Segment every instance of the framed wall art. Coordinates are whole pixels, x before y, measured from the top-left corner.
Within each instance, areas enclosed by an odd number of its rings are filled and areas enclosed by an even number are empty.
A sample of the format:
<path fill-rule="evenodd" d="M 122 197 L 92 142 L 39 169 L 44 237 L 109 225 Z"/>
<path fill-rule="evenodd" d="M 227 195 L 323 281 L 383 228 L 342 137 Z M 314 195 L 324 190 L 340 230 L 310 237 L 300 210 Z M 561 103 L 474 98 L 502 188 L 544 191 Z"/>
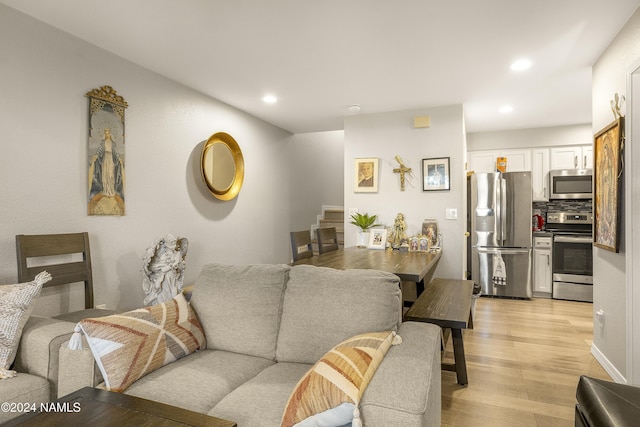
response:
<path fill-rule="evenodd" d="M 354 192 L 378 192 L 378 158 L 356 158 L 354 164 Z"/>
<path fill-rule="evenodd" d="M 445 157 L 443 158 L 428 158 L 422 160 L 422 171 L 423 191 L 450 190 L 450 157 Z"/>
<path fill-rule="evenodd" d="M 622 158 L 624 135 L 624 118 L 620 117 L 595 135 L 594 140 L 594 198 L 593 202 L 594 208 L 594 246 L 615 252 L 619 252 L 619 237 L 621 213 L 620 193 L 622 174 Z"/>
<path fill-rule="evenodd" d="M 125 215 L 125 198 L 124 194 L 125 176 L 125 158 L 124 154 L 125 132 L 125 109 L 128 105 L 122 96 L 117 95 L 116 91 L 110 86 L 104 86 L 94 89 L 86 94 L 90 101 L 89 110 L 88 161 L 89 168 L 88 175 L 88 215 Z"/>

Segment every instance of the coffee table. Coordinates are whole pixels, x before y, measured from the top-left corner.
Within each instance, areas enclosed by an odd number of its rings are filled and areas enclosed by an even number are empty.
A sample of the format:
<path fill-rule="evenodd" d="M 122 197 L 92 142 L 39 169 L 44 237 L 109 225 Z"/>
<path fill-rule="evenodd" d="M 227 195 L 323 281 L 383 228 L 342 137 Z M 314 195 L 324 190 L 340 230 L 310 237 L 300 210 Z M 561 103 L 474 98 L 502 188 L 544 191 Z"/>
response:
<path fill-rule="evenodd" d="M 462 329 L 473 328 L 471 313 L 471 301 L 473 290 L 473 281 L 435 278 L 407 311 L 404 317 L 404 321 L 415 321 L 435 324 L 444 329 L 450 328 L 453 341 L 454 359 L 454 364 L 442 363 L 442 369 L 456 372 L 458 383 L 462 385 L 468 384 L 467 372 L 462 333 Z"/>
<path fill-rule="evenodd" d="M 237 427 L 236 423 L 153 401 L 123 394 L 90 387 L 86 387 L 59 399 L 55 402 L 47 405 L 53 408 L 57 407 L 56 411 L 42 412 L 30 412 L 7 422 L 4 426 L 13 426 L 56 427 L 64 425 L 73 426 L 109 427 L 114 426 L 160 426 L 164 427 L 185 426 Z"/>

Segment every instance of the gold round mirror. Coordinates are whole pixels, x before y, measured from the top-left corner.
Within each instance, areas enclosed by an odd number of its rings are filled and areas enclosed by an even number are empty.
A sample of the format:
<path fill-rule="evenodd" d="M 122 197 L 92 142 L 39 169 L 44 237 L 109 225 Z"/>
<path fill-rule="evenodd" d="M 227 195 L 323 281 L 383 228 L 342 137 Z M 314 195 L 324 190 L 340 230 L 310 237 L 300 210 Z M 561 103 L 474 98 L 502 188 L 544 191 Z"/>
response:
<path fill-rule="evenodd" d="M 219 132 L 210 137 L 206 142 L 203 147 L 201 158 L 201 171 L 202 177 L 209 191 L 217 198 L 221 200 L 231 200 L 236 197 L 239 192 L 243 182 L 244 174 L 244 162 L 242 153 L 238 144 L 229 134 L 223 132 Z"/>

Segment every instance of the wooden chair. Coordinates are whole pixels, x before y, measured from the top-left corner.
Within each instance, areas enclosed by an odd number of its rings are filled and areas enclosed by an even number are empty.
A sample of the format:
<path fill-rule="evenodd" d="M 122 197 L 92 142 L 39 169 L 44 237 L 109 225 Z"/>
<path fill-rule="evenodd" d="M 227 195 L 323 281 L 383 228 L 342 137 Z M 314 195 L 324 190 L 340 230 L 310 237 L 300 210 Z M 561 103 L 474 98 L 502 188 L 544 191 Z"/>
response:
<path fill-rule="evenodd" d="M 44 270 L 48 271 L 52 278 L 44 287 L 58 286 L 80 282 L 84 283 L 85 310 L 60 314 L 54 318 L 75 322 L 87 317 L 100 317 L 115 313 L 111 310 L 94 309 L 94 300 L 91 259 L 88 232 L 81 233 L 41 235 L 16 235 L 16 247 L 19 282 L 27 282 L 33 280 L 37 274 Z M 29 266 L 29 260 L 44 257 L 57 257 L 54 264 L 41 264 L 37 266 Z M 82 259 L 78 256 L 74 257 L 75 253 L 81 255 Z"/>
<path fill-rule="evenodd" d="M 335 227 L 327 227 L 325 228 L 320 228 L 316 229 L 316 236 L 320 255 L 321 254 L 339 249 L 337 236 L 337 232 Z"/>
<path fill-rule="evenodd" d="M 294 262 L 301 259 L 309 258 L 313 256 L 312 244 L 311 243 L 310 233 L 307 229 L 303 231 L 294 231 L 290 233 L 290 237 L 293 257 Z"/>

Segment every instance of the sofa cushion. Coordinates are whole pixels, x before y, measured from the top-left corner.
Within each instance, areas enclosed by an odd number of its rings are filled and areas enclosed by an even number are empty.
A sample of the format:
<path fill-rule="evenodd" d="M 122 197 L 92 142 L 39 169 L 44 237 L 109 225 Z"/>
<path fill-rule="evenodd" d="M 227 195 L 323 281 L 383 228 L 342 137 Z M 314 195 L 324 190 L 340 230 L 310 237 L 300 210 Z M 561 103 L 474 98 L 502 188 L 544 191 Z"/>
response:
<path fill-rule="evenodd" d="M 159 368 L 198 350 L 206 347 L 204 332 L 193 311 L 182 294 L 178 294 L 174 299 L 158 305 L 143 308 L 120 314 L 105 317 L 85 319 L 78 323 L 85 336 L 105 381 L 105 386 L 109 390 L 122 392 L 138 379 Z"/>
<path fill-rule="evenodd" d="M 295 363 L 278 363 L 265 369 L 256 376 L 230 393 L 215 406 L 208 414 L 209 415 L 236 422 L 238 426 L 263 427 L 270 427 L 279 426 L 282 420 L 282 415 L 290 395 L 300 378 L 304 375 L 312 365 Z"/>
<path fill-rule="evenodd" d="M 299 265 L 291 268 L 289 280 L 285 294 L 281 324 L 276 355 L 279 362 L 315 363 L 330 349 L 347 338 L 371 331 L 396 331 L 401 321 L 402 311 L 402 301 L 399 278 L 391 273 L 374 270 L 342 270 L 304 265 Z"/>
<path fill-rule="evenodd" d="M 190 301 L 204 328 L 209 348 L 268 358 L 275 359 L 276 344 L 280 321 L 283 295 L 290 268 L 286 265 L 232 265 L 210 264 L 205 266 L 198 278 Z"/>
<path fill-rule="evenodd" d="M 24 326 L 13 369 L 20 373 L 27 373 L 49 379 L 51 399 L 57 399 L 57 388 L 59 377 L 59 351 L 62 344 L 71 338 L 76 324 L 47 317 L 31 315 Z"/>
<path fill-rule="evenodd" d="M 296 425 L 346 425 L 360 417 L 358 407 L 363 393 L 381 362 L 392 344 L 398 344 L 402 341 L 394 332 L 386 331 L 361 334 L 343 341 L 324 355 L 300 380 L 291 394 L 284 412 L 281 427 L 292 427 Z"/>
<path fill-rule="evenodd" d="M 417 322 L 403 322 L 398 331 L 403 341 L 401 345 L 390 348 L 363 395 L 360 404 L 360 413 L 364 425 L 368 427 L 406 426 L 441 427 L 441 329 L 437 325 Z"/>
<path fill-rule="evenodd" d="M 48 272 L 40 272 L 32 282 L 0 286 L 0 378 L 9 378 L 15 376 L 17 372 L 9 370 L 15 359 L 18 346 L 24 326 L 28 319 L 33 307 L 33 302 L 40 293 L 43 284 L 52 279 Z"/>
<path fill-rule="evenodd" d="M 45 378 L 20 372 L 14 377 L 5 379 L 0 382 L 0 402 L 5 403 L 15 403 L 23 406 L 34 404 L 36 409 L 40 409 L 40 403 L 49 402 L 49 381 Z M 11 419 L 22 415 L 22 412 L 6 410 L 0 411 L 0 423 L 3 423 Z"/>
<path fill-rule="evenodd" d="M 235 389 L 256 376 L 262 371 L 275 363 L 274 361 L 258 357 L 216 350 L 207 350 L 197 352 L 159 369 L 145 376 L 130 386 L 125 393 L 131 395 L 180 407 L 200 413 L 207 413 L 220 401 Z M 253 409 L 255 401 L 249 405 L 245 400 L 243 408 L 246 412 L 249 406 Z"/>

